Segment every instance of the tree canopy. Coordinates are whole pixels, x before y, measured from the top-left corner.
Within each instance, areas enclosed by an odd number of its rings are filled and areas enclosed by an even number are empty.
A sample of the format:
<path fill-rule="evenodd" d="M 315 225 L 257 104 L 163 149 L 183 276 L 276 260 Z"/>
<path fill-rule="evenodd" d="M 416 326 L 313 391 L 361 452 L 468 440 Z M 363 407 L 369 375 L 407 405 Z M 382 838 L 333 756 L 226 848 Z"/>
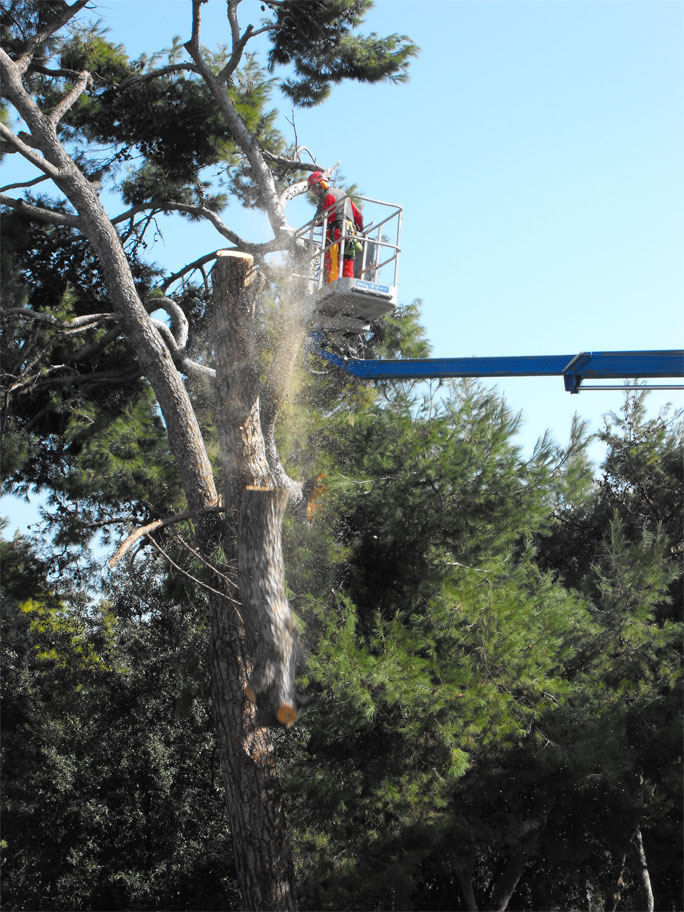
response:
<path fill-rule="evenodd" d="M 226 48 L 211 52 L 201 44 L 202 1 L 188 3 L 188 40 L 134 61 L 86 16 L 86 0 L 0 2 L 3 83 L 2 154 L 33 164 L 37 178 L 2 188 L 2 462 L 4 491 L 46 495 L 42 541 L 3 540 L 3 900 L 9 909 L 163 909 L 295 908 L 295 871 L 301 908 L 676 909 L 681 895 L 681 689 L 682 419 L 678 413 L 648 419 L 638 390 L 602 430 L 607 455 L 598 473 L 586 458 L 587 430 L 576 420 L 565 447 L 544 436 L 530 455 L 515 442 L 519 420 L 499 394 L 471 381 L 437 386 L 359 382 L 331 371 L 301 344 L 307 330 L 271 256 L 290 252 L 293 236 L 284 210 L 314 168 L 280 132 L 272 104 L 277 83 L 295 104 L 316 105 L 341 79 L 403 80 L 416 47 L 404 36 L 358 35 L 369 0 L 262 0 L 259 22 L 241 26 L 237 0 L 226 3 Z M 239 519 L 249 490 L 286 490 L 292 507 L 284 523 L 285 590 L 279 539 L 264 561 L 289 603 L 309 658 L 297 681 L 308 703 L 295 728 L 279 727 L 246 697 L 260 630 L 245 621 L 245 569 Z M 223 283 L 208 275 L 217 251 L 167 271 L 154 263 L 155 217 L 164 212 L 210 223 L 229 252 Z M 425 357 L 429 347 L 413 304 L 360 340 L 370 355 Z M 245 240 L 226 220 L 230 200 L 264 210 L 272 230 L 268 241 Z M 130 532 L 141 533 L 105 580 L 88 544 L 97 530 L 110 552 Z M 259 35 L 270 47 L 262 64 L 247 48 Z"/>

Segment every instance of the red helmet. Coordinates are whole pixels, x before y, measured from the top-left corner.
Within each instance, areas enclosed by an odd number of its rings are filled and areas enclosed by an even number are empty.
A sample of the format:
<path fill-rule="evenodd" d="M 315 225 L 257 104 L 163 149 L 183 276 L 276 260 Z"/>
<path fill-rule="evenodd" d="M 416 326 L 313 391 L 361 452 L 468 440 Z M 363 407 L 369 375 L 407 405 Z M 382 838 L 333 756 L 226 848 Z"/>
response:
<path fill-rule="evenodd" d="M 307 180 L 309 190 L 319 189 L 317 188 L 327 189 L 329 185 L 323 174 L 319 171 L 315 171 L 310 174 Z"/>

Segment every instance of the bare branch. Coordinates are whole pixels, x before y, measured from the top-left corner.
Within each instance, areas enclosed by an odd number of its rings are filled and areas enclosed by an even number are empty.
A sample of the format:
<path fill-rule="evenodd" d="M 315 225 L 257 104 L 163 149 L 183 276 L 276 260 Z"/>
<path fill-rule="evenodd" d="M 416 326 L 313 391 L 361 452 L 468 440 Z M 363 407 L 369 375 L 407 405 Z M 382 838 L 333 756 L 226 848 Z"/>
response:
<path fill-rule="evenodd" d="M 193 0 L 193 13 L 192 38 L 184 46 L 197 65 L 199 73 L 210 90 L 236 143 L 248 159 L 254 179 L 259 188 L 262 203 L 268 214 L 273 230 L 277 236 L 291 232 L 285 214 L 278 198 L 273 176 L 265 160 L 259 144 L 230 100 L 223 83 L 212 71 L 202 54 L 199 42 L 202 0 Z M 239 244 L 245 251 L 250 247 Z"/>
<path fill-rule="evenodd" d="M 318 170 L 323 171 L 326 170 L 315 163 L 306 163 L 299 160 L 291 159 L 282 156 L 278 156 L 264 149 L 263 154 L 265 159 L 289 170 L 301 170 L 314 172 Z M 334 168 L 329 170 L 335 170 Z"/>
<path fill-rule="evenodd" d="M 171 565 L 182 574 L 196 584 L 205 589 L 231 602 L 237 606 L 240 606 L 240 602 L 234 599 L 226 593 L 215 589 L 189 573 L 185 570 L 170 557 L 153 537 L 149 536 L 150 541 L 154 546 Z M 237 625 L 231 623 L 231 626 L 237 629 Z"/>
<path fill-rule="evenodd" d="M 184 548 L 188 551 L 205 566 L 226 582 L 228 585 L 237 590 L 239 586 L 237 582 L 208 561 L 201 553 L 188 544 L 176 530 L 172 530 L 176 538 Z"/>
<path fill-rule="evenodd" d="M 232 40 L 232 53 L 230 58 L 216 78 L 225 85 L 238 66 L 246 45 L 256 32 L 251 23 L 241 37 L 237 15 L 237 10 L 240 0 L 228 0 L 227 8 L 227 14 L 231 30 Z"/>
<path fill-rule="evenodd" d="M 195 49 L 199 50 L 199 48 L 201 21 L 201 6 L 204 0 L 192 0 L 192 26 L 190 42 Z"/>
<path fill-rule="evenodd" d="M 154 521 L 137 529 L 127 537 L 114 554 L 107 562 L 107 566 L 111 569 L 115 567 L 138 539 L 145 535 L 149 536 L 153 532 L 159 529 L 175 523 L 181 522 L 199 515 L 203 515 L 221 513 L 225 511 L 223 507 L 218 506 L 202 509 L 204 510 L 189 510 L 177 515 Z"/>
<path fill-rule="evenodd" d="M 197 68 L 194 63 L 186 62 L 182 62 L 177 64 L 173 64 L 142 74 L 137 74 L 115 87 L 114 91 L 120 92 L 139 84 L 177 72 L 186 71 L 196 73 L 198 72 Z"/>
<path fill-rule="evenodd" d="M 217 257 L 219 250 L 216 250 L 211 253 L 207 254 L 188 264 L 173 274 L 163 282 L 160 288 L 165 291 L 176 281 L 189 272 L 199 269 L 206 264 L 212 261 Z"/>
<path fill-rule="evenodd" d="M 77 78 L 79 75 L 79 71 L 59 68 L 57 69 L 50 69 L 34 62 L 33 61 L 29 67 L 29 72 L 34 72 L 52 78 Z"/>
<path fill-rule="evenodd" d="M 251 251 L 261 246 L 243 240 L 240 236 L 225 225 L 217 213 L 204 206 L 197 206 L 170 201 L 164 203 L 158 206 L 160 211 L 176 211 L 186 213 L 198 217 L 204 218 L 213 224 L 217 231 L 224 237 L 236 246 L 242 250 Z"/>
<path fill-rule="evenodd" d="M 279 198 L 283 209 L 288 202 L 307 191 L 308 187 L 306 181 L 298 181 L 285 188 Z M 298 167 L 302 170 L 308 170 L 312 171 L 319 170 L 327 177 L 330 177 L 339 167 L 342 161 L 338 161 L 335 165 L 330 168 L 323 168 L 319 166 L 302 163 Z M 288 159 L 282 159 L 279 163 L 284 164 L 290 169 L 295 163 L 290 160 L 291 164 L 287 165 Z M 269 155 L 271 153 L 263 153 L 268 157 L 275 161 L 278 157 Z"/>
<path fill-rule="evenodd" d="M 52 124 L 57 124 L 78 100 L 92 82 L 92 78 L 89 72 L 84 70 L 79 75 L 77 80 L 74 85 L 50 113 L 47 117 Z"/>
<path fill-rule="evenodd" d="M 11 129 L 0 121 L 0 137 L 13 146 L 16 151 L 51 178 L 57 178 L 61 176 L 60 170 L 53 165 L 33 148 L 26 143 L 15 134 Z M 9 59 L 2 48 L 0 48 L 0 62 L 4 63 L 4 58 Z"/>
<path fill-rule="evenodd" d="M 161 321 L 153 319 L 152 323 L 165 343 L 177 368 L 184 373 L 202 380 L 215 380 L 216 374 L 215 370 L 190 359 L 177 345 L 173 334 L 167 325 Z"/>
<path fill-rule="evenodd" d="M 201 364 L 183 355 L 177 362 L 177 368 L 188 376 L 205 381 L 215 381 L 216 377 L 216 373 L 214 369 Z"/>
<path fill-rule="evenodd" d="M 4 187 L 0 188 L 0 193 L 10 190 L 28 188 L 44 181 L 50 179 L 46 174 L 28 181 L 15 183 L 16 184 L 11 184 Z"/>
<path fill-rule="evenodd" d="M 151 204 L 137 204 L 116 216 L 110 220 L 114 225 L 132 218 L 135 214 L 149 210 L 153 212 L 159 211 L 158 206 Z"/>
<path fill-rule="evenodd" d="M 231 30 L 233 49 L 239 44 L 240 38 L 240 34 L 239 25 L 237 17 L 237 8 L 242 0 L 228 0 L 227 5 L 227 15 Z"/>
<path fill-rule="evenodd" d="M 81 224 L 81 217 L 43 208 L 29 203 L 22 199 L 16 199 L 0 192 L 0 204 L 26 213 L 48 223 L 59 225 L 69 226 L 78 228 Z"/>
<path fill-rule="evenodd" d="M 280 194 L 279 198 L 281 205 L 285 208 L 286 204 L 296 197 L 301 195 L 306 192 L 308 188 L 306 181 L 300 181 L 286 187 L 284 191 Z"/>
<path fill-rule="evenodd" d="M 243 239 L 235 232 L 228 228 L 217 213 L 205 206 L 188 204 L 167 200 L 159 202 L 151 202 L 147 204 L 137 204 L 124 212 L 111 219 L 112 224 L 117 224 L 128 219 L 137 214 L 147 211 L 165 213 L 176 211 L 204 219 L 212 223 L 220 234 L 240 249 L 252 252 L 257 252 L 263 249 L 264 245 L 251 243 Z"/>
<path fill-rule="evenodd" d="M 110 313 L 87 314 L 68 320 L 61 320 L 53 315 L 48 313 L 37 311 L 27 307 L 17 307 L 15 308 L 7 308 L 0 310 L 0 319 L 16 316 L 23 316 L 61 329 L 67 332 L 79 332 L 98 326 L 105 322 L 118 321 L 118 315 Z"/>
<path fill-rule="evenodd" d="M 172 324 L 171 328 L 175 344 L 180 351 L 184 351 L 187 345 L 189 328 L 187 319 L 181 307 L 172 298 L 165 296 L 158 296 L 150 299 L 147 305 L 148 310 L 157 309 L 163 309 L 169 314 Z"/>

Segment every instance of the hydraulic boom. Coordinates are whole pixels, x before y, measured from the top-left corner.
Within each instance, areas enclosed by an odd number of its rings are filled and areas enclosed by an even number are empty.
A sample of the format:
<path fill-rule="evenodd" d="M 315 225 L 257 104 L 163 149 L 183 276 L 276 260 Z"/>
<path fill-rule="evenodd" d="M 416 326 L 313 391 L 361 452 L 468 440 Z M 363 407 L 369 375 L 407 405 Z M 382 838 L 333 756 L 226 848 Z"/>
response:
<path fill-rule="evenodd" d="M 563 376 L 566 391 L 579 394 L 580 389 L 622 389 L 622 384 L 583 385 L 585 380 L 652 379 L 684 378 L 684 350 L 656 351 L 586 352 L 573 355 L 474 357 L 394 360 L 369 360 L 345 358 L 325 348 L 319 347 L 318 352 L 322 357 L 349 373 L 362 379 L 401 380 L 467 377 L 485 378 L 539 376 Z M 682 384 L 649 384 L 648 389 L 683 389 Z"/>

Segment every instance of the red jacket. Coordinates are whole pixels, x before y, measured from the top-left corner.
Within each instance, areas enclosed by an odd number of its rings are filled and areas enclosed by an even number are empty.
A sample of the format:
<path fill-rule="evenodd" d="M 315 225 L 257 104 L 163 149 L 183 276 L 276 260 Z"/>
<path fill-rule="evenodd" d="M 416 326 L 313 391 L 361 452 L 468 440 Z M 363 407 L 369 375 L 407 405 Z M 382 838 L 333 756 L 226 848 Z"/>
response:
<path fill-rule="evenodd" d="M 336 228 L 341 230 L 343 217 L 345 212 L 353 219 L 354 225 L 357 230 L 363 230 L 363 215 L 343 190 L 336 188 L 330 188 L 320 202 L 317 212 L 322 217 L 327 213 L 328 223 L 328 231 L 332 232 Z"/>

